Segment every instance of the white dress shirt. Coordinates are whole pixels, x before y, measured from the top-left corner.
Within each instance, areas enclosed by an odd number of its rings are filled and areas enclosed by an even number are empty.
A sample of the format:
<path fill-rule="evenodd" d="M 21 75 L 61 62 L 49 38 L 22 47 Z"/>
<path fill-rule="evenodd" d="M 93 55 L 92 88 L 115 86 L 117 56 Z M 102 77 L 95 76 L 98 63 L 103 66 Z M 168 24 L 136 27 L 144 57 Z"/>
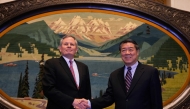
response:
<path fill-rule="evenodd" d="M 74 60 L 74 59 L 71 60 L 72 62 L 75 75 L 76 83 L 79 87 L 79 83 L 80 79 L 79 81 L 79 75 L 78 68 L 75 61 Z M 63 57 L 66 61 L 70 69 L 70 61 L 69 63 L 70 59 L 67 58 L 63 56 Z"/>
<path fill-rule="evenodd" d="M 128 69 L 126 68 L 131 67 L 131 71 L 132 77 L 132 79 L 134 75 L 137 67 L 138 65 L 138 60 L 136 63 L 131 66 L 126 66 L 125 64 L 124 73 L 124 79 L 128 70 Z"/>

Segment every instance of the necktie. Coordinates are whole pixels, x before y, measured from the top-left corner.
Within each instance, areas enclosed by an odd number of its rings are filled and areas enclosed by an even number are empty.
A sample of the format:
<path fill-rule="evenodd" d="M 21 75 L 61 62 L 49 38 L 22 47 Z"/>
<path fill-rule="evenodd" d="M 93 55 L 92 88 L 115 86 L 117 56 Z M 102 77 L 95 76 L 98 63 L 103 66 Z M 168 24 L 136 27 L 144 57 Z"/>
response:
<path fill-rule="evenodd" d="M 131 69 L 131 67 L 126 68 L 128 69 L 128 70 L 125 77 L 126 88 L 127 92 L 128 92 L 131 82 L 132 78 Z"/>
<path fill-rule="evenodd" d="M 72 60 L 69 61 L 70 65 L 70 69 L 74 79 L 77 87 L 78 89 L 78 86 L 76 82 L 75 73 L 74 74 L 73 64 Z"/>

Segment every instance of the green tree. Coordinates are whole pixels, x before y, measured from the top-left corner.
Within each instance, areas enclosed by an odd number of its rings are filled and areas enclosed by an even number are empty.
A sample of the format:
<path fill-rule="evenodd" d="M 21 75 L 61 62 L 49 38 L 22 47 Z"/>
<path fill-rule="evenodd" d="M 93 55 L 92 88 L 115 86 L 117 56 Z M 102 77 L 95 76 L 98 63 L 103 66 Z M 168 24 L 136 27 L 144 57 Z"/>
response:
<path fill-rule="evenodd" d="M 38 79 L 36 77 L 35 86 L 33 92 L 32 98 L 38 98 L 38 93 L 37 88 L 38 90 L 37 85 L 37 83 Z"/>
<path fill-rule="evenodd" d="M 28 75 L 29 74 L 28 69 L 29 71 L 28 64 L 28 60 L 27 62 L 25 71 L 25 75 L 23 77 L 21 85 L 22 85 L 21 88 L 21 97 L 29 97 L 29 88 Z"/>
<path fill-rule="evenodd" d="M 19 82 L 18 88 L 17 97 L 21 97 L 21 88 L 22 84 L 21 86 L 22 82 L 22 73 L 21 71 Z"/>
<path fill-rule="evenodd" d="M 103 90 L 100 90 L 99 96 L 101 97 L 103 94 Z"/>
<path fill-rule="evenodd" d="M 37 98 L 41 99 L 44 98 L 42 86 L 42 79 L 44 75 L 44 54 L 42 54 L 41 59 L 41 61 L 39 63 L 40 70 L 38 74 L 38 77 L 36 79 L 35 85 L 33 93 L 32 98 Z"/>

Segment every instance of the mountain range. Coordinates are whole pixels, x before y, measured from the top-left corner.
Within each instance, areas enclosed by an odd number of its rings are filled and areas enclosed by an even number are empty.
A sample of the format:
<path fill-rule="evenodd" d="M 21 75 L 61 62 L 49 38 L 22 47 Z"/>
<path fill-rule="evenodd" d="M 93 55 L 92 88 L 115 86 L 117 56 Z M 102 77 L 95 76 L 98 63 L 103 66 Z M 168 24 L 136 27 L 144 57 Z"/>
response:
<path fill-rule="evenodd" d="M 67 24 L 60 18 L 59 19 L 54 21 L 49 24 L 49 27 L 57 34 L 75 34 L 76 38 L 79 40 L 86 41 L 84 42 L 89 42 L 89 41 L 95 45 L 100 45 L 103 43 L 107 42 L 107 41 L 115 39 L 133 30 L 137 27 L 137 24 L 131 22 L 127 23 L 124 27 L 121 27 L 119 28 L 117 33 L 115 34 L 113 34 L 109 23 L 104 21 L 101 19 L 94 18 L 89 21 L 85 21 L 84 19 L 79 16 L 74 16 L 72 20 Z"/>
<path fill-rule="evenodd" d="M 109 53 L 109 55 L 107 56 L 117 57 L 119 52 L 118 51 L 119 43 L 125 39 L 128 38 L 134 39 L 140 46 L 141 50 L 141 54 L 144 56 L 150 56 L 156 53 L 159 49 L 155 49 L 155 47 L 159 47 L 165 41 L 170 37 L 167 35 L 159 30 L 158 29 L 146 24 L 143 24 L 135 29 L 120 37 L 110 40 L 107 41 L 100 46 L 96 46 L 92 41 L 78 40 L 78 41 L 79 47 L 78 55 L 85 56 L 92 56 L 92 54 L 96 52 L 96 53 L 101 55 L 101 53 Z M 10 31 L 2 37 L 0 38 L 10 37 L 5 40 L 11 39 L 6 43 L 11 42 L 12 44 L 10 45 L 14 45 L 15 42 L 10 40 L 16 36 L 23 36 L 19 37 L 17 44 L 20 43 L 19 40 L 23 38 L 22 37 L 29 37 L 29 39 L 27 39 L 28 43 L 35 43 L 40 51 L 41 54 L 43 50 L 45 50 L 52 55 L 56 55 L 50 52 L 53 52 L 48 48 L 54 48 L 54 50 L 57 50 L 57 45 L 58 47 L 59 43 L 60 38 L 65 34 L 56 34 L 51 28 L 57 29 L 53 25 L 61 23 L 60 24 L 64 25 L 64 24 L 60 18 L 57 22 L 52 23 L 52 25 L 47 25 L 44 21 L 39 21 L 34 23 L 28 24 L 26 23 L 15 28 Z M 0 48 L 5 47 L 5 43 L 2 47 L 0 43 Z M 84 22 L 80 24 L 85 24 L 85 22 Z M 41 46 L 46 46 L 45 48 Z M 76 36 L 77 38 L 78 39 L 80 38 Z M 75 18 L 79 18 L 81 17 L 77 17 Z M 31 45 L 26 45 L 28 46 L 30 46 Z M 149 53 L 149 55 L 146 54 Z M 109 30 L 108 33 L 110 32 Z"/>

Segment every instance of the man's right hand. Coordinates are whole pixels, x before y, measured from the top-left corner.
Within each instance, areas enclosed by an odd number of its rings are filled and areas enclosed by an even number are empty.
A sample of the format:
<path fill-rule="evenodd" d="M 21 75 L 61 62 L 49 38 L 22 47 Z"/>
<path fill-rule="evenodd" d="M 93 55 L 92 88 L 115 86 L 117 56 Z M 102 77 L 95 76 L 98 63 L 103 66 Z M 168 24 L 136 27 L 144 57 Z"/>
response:
<path fill-rule="evenodd" d="M 88 100 L 84 99 L 74 99 L 74 101 L 72 105 L 73 105 L 75 109 L 87 109 L 91 107 L 88 105 Z"/>

